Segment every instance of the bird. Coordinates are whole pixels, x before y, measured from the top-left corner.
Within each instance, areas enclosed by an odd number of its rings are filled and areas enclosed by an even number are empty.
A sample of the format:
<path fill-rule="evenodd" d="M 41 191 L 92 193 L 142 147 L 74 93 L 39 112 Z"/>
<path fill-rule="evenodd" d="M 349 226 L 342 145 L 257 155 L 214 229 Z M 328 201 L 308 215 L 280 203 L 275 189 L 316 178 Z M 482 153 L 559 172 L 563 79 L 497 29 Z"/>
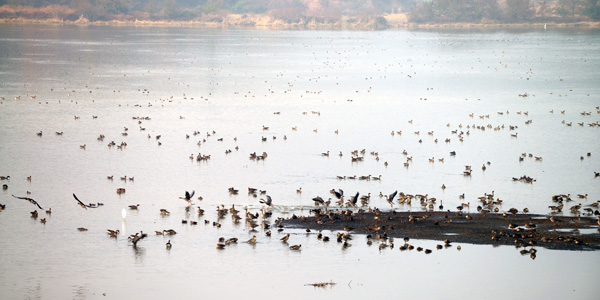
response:
<path fill-rule="evenodd" d="M 0 204 L 0 211 L 4 210 L 6 206 L 7 205 Z"/>
<path fill-rule="evenodd" d="M 247 241 L 249 244 L 255 244 L 257 240 L 256 236 L 254 234 L 253 237 Z"/>
<path fill-rule="evenodd" d="M 293 245 L 289 247 L 291 250 L 300 250 L 301 245 Z"/>
<path fill-rule="evenodd" d="M 18 197 L 14 195 L 11 195 L 14 197 L 18 199 L 26 200 L 35 205 L 40 209 L 44 209 L 38 204 L 38 202 L 31 198 L 27 197 Z"/>
<path fill-rule="evenodd" d="M 171 249 L 172 245 L 169 239 L 168 242 L 166 244 L 166 249 L 169 250 Z"/>
<path fill-rule="evenodd" d="M 85 204 L 77 198 L 77 197 L 73 192 L 73 196 L 78 203 L 81 207 L 87 210 L 87 208 L 96 208 L 96 206 L 94 205 L 87 205 Z"/>
<path fill-rule="evenodd" d="M 148 234 L 141 232 L 140 233 L 138 236 L 137 232 L 135 236 L 132 240 L 133 246 L 136 247 L 138 242 L 142 239 L 148 236 L 146 235 Z"/>
<path fill-rule="evenodd" d="M 353 206 L 356 206 L 359 196 L 359 192 L 357 192 L 355 196 L 351 198 L 351 202 Z"/>
<path fill-rule="evenodd" d="M 272 206 L 272 198 L 268 195 L 266 195 L 267 200 L 261 199 L 259 202 L 264 204 L 268 206 Z"/>
<path fill-rule="evenodd" d="M 316 203 L 314 204 L 318 206 L 320 204 L 325 204 L 325 201 L 319 196 L 316 197 L 311 199 Z"/>
<path fill-rule="evenodd" d="M 281 240 L 281 241 L 285 243 L 286 242 L 289 240 L 290 236 L 290 234 L 288 234 L 279 240 Z"/>
<path fill-rule="evenodd" d="M 179 199 L 182 199 L 186 201 L 191 204 L 192 197 L 194 196 L 195 192 L 196 191 L 192 191 L 191 195 L 187 190 L 185 193 L 185 197 L 179 197 Z"/>
<path fill-rule="evenodd" d="M 339 193 L 338 191 L 332 190 L 336 198 L 341 199 L 343 196 L 343 190 L 339 189 Z"/>

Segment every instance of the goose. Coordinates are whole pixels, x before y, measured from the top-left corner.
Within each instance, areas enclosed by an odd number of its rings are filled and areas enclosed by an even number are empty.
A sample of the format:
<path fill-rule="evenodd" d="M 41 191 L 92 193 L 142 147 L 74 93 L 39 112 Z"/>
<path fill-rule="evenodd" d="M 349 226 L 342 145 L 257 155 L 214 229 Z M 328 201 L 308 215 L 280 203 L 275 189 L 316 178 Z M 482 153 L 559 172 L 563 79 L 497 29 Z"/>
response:
<path fill-rule="evenodd" d="M 266 198 L 268 199 L 265 200 L 261 198 L 261 200 L 259 202 L 264 204 L 270 207 L 272 206 L 272 198 L 268 195 L 266 195 Z"/>
<path fill-rule="evenodd" d="M 323 206 L 325 203 L 325 202 L 322 197 L 318 196 L 313 198 L 312 197 L 312 201 L 314 201 L 316 206 L 318 206 L 322 204 Z"/>
<path fill-rule="evenodd" d="M 34 205 L 36 205 L 39 209 L 43 209 L 39 204 L 38 202 L 31 198 L 27 197 L 18 197 L 14 195 L 11 195 L 15 198 L 28 201 Z"/>
<path fill-rule="evenodd" d="M 184 200 L 190 204 L 191 204 L 192 199 L 193 195 L 194 197 L 195 191 L 192 191 L 191 195 L 187 190 L 184 197 L 180 197 L 178 198 Z"/>

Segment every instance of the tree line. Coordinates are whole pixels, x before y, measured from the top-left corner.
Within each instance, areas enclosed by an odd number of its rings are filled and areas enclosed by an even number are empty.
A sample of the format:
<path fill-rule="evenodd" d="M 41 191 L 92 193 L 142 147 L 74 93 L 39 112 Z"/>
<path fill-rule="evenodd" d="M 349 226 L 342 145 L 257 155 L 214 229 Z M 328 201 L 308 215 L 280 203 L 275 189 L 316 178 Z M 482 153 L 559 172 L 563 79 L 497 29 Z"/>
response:
<path fill-rule="evenodd" d="M 38 19 L 54 19 L 74 20 L 83 17 L 91 21 L 104 20 L 196 20 L 210 18 L 217 20 L 230 14 L 260 14 L 290 22 L 295 22 L 301 19 L 308 19 L 323 22 L 336 22 L 345 17 L 373 18 L 398 13 L 407 13 L 410 22 L 423 23 L 450 23 L 457 22 L 480 23 L 504 23 L 527 22 L 600 20 L 600 0 L 0 0 L 0 18 L 13 18 L 18 17 Z"/>

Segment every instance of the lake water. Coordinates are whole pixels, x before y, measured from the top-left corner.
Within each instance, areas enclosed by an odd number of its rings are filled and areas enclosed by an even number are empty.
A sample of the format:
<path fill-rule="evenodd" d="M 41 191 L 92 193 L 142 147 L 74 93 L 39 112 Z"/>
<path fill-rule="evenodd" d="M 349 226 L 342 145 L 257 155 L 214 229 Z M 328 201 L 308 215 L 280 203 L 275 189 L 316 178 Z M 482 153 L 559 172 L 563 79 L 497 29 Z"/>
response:
<path fill-rule="evenodd" d="M 300 229 L 286 229 L 267 238 L 261 228 L 255 233 L 243 222 L 235 224 L 229 215 L 219 221 L 215 209 L 220 205 L 257 212 L 265 206 L 247 192 L 248 186 L 267 191 L 275 205 L 269 224 L 279 217 L 308 214 L 316 195 L 328 199 L 332 188 L 372 195 L 369 207 L 391 208 L 378 193 L 389 194 L 395 190 L 435 197 L 450 209 L 466 202 L 474 212 L 480 196 L 490 193 L 503 200 L 502 210 L 528 208 L 531 213 L 548 214 L 553 194 L 570 194 L 577 204 L 589 205 L 600 199 L 599 179 L 593 174 L 600 171 L 600 127 L 589 125 L 600 121 L 600 31 L 583 29 L 536 31 L 287 31 L 27 26 L 0 26 L 0 176 L 11 176 L 0 196 L 7 209 L 0 212 L 0 299 L 20 299 L 231 298 L 302 299 L 332 298 L 361 299 L 375 295 L 391 298 L 564 298 L 595 299 L 600 291 L 600 252 L 538 250 L 535 261 L 512 247 L 458 245 L 428 254 L 367 246 L 365 236 L 356 235 L 347 250 L 334 241 L 326 243 Z M 53 208 L 50 216 L 41 211 L 37 221 L 29 216 L 36 207 L 13 196 L 33 197 L 44 209 Z M 179 197 L 194 189 L 194 203 L 207 211 L 200 217 Z M 237 237 L 239 242 L 220 251 L 215 248 L 219 237 Z M 150 234 L 134 248 L 126 237 L 141 230 Z M 83 210 L 72 197 L 73 192 L 85 203 L 104 203 L 98 208 Z M 381 176 L 381 180 L 339 180 L 337 176 Z M 351 151 L 365 149 L 363 162 L 351 162 Z M 532 185 L 511 180 L 524 175 L 537 179 Z M 415 245 L 435 249 L 436 241 L 413 241 Z M 158 237 L 153 232 L 173 228 L 178 234 Z M 139 210 L 128 210 L 125 222 L 121 215 L 122 208 L 139 203 Z M 422 210 L 418 205 L 394 206 L 397 211 Z M 336 285 L 318 289 L 307 284 L 333 281 Z M 269 154 L 263 161 L 249 160 L 252 152 Z M 211 160 L 197 162 L 188 156 L 211 155 Z M 108 228 L 122 231 L 116 239 L 105 234 Z M 472 166 L 472 176 L 462 176 L 466 165 Z M 128 144 L 121 149 L 107 146 L 111 142 Z M 255 246 L 245 242 L 255 234 L 258 240 Z M 161 217 L 160 208 L 169 209 L 171 216 Z M 290 232 L 289 245 L 278 240 Z M 198 221 L 198 225 L 182 224 L 181 219 Z M 291 251 L 288 246 L 302 244 L 301 251 Z M 240 190 L 238 196 L 228 193 L 230 186 Z M 174 245 L 170 251 L 164 248 L 168 239 Z M 135 177 L 123 182 L 121 176 Z"/>

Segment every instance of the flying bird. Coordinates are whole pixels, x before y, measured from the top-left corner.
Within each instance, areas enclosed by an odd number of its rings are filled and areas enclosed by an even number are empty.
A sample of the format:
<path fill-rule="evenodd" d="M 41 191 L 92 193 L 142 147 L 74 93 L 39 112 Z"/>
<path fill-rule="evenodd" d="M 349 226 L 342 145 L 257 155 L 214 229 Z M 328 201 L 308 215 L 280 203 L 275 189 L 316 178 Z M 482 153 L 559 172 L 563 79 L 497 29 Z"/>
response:
<path fill-rule="evenodd" d="M 194 196 L 195 192 L 196 191 L 192 191 L 191 195 L 187 190 L 185 193 L 185 197 L 179 197 L 179 198 L 184 200 L 191 204 L 192 197 Z"/>
<path fill-rule="evenodd" d="M 266 195 L 267 200 L 261 199 L 259 202 L 264 204 L 268 206 L 272 206 L 272 198 L 268 195 Z"/>
<path fill-rule="evenodd" d="M 77 198 L 77 197 L 73 192 L 73 196 L 78 203 L 81 207 L 87 210 L 87 208 L 95 208 L 98 206 L 92 205 L 87 205 L 85 204 Z"/>
<path fill-rule="evenodd" d="M 148 234 L 141 232 L 140 233 L 142 234 L 137 234 L 133 237 L 131 241 L 132 241 L 133 246 L 136 247 L 138 242 L 142 239 L 148 236 L 146 235 Z"/>
<path fill-rule="evenodd" d="M 337 197 L 335 198 L 341 199 L 343 196 L 343 190 L 339 189 L 339 192 L 334 190 L 333 189 L 334 195 Z"/>
<path fill-rule="evenodd" d="M 18 197 L 14 195 L 11 195 L 14 197 L 18 199 L 26 200 L 35 205 L 40 209 L 44 209 L 33 199 L 28 197 Z"/>
<path fill-rule="evenodd" d="M 359 192 L 357 192 L 355 196 L 352 197 L 351 201 L 352 205 L 356 207 L 357 202 L 359 197 Z"/>

